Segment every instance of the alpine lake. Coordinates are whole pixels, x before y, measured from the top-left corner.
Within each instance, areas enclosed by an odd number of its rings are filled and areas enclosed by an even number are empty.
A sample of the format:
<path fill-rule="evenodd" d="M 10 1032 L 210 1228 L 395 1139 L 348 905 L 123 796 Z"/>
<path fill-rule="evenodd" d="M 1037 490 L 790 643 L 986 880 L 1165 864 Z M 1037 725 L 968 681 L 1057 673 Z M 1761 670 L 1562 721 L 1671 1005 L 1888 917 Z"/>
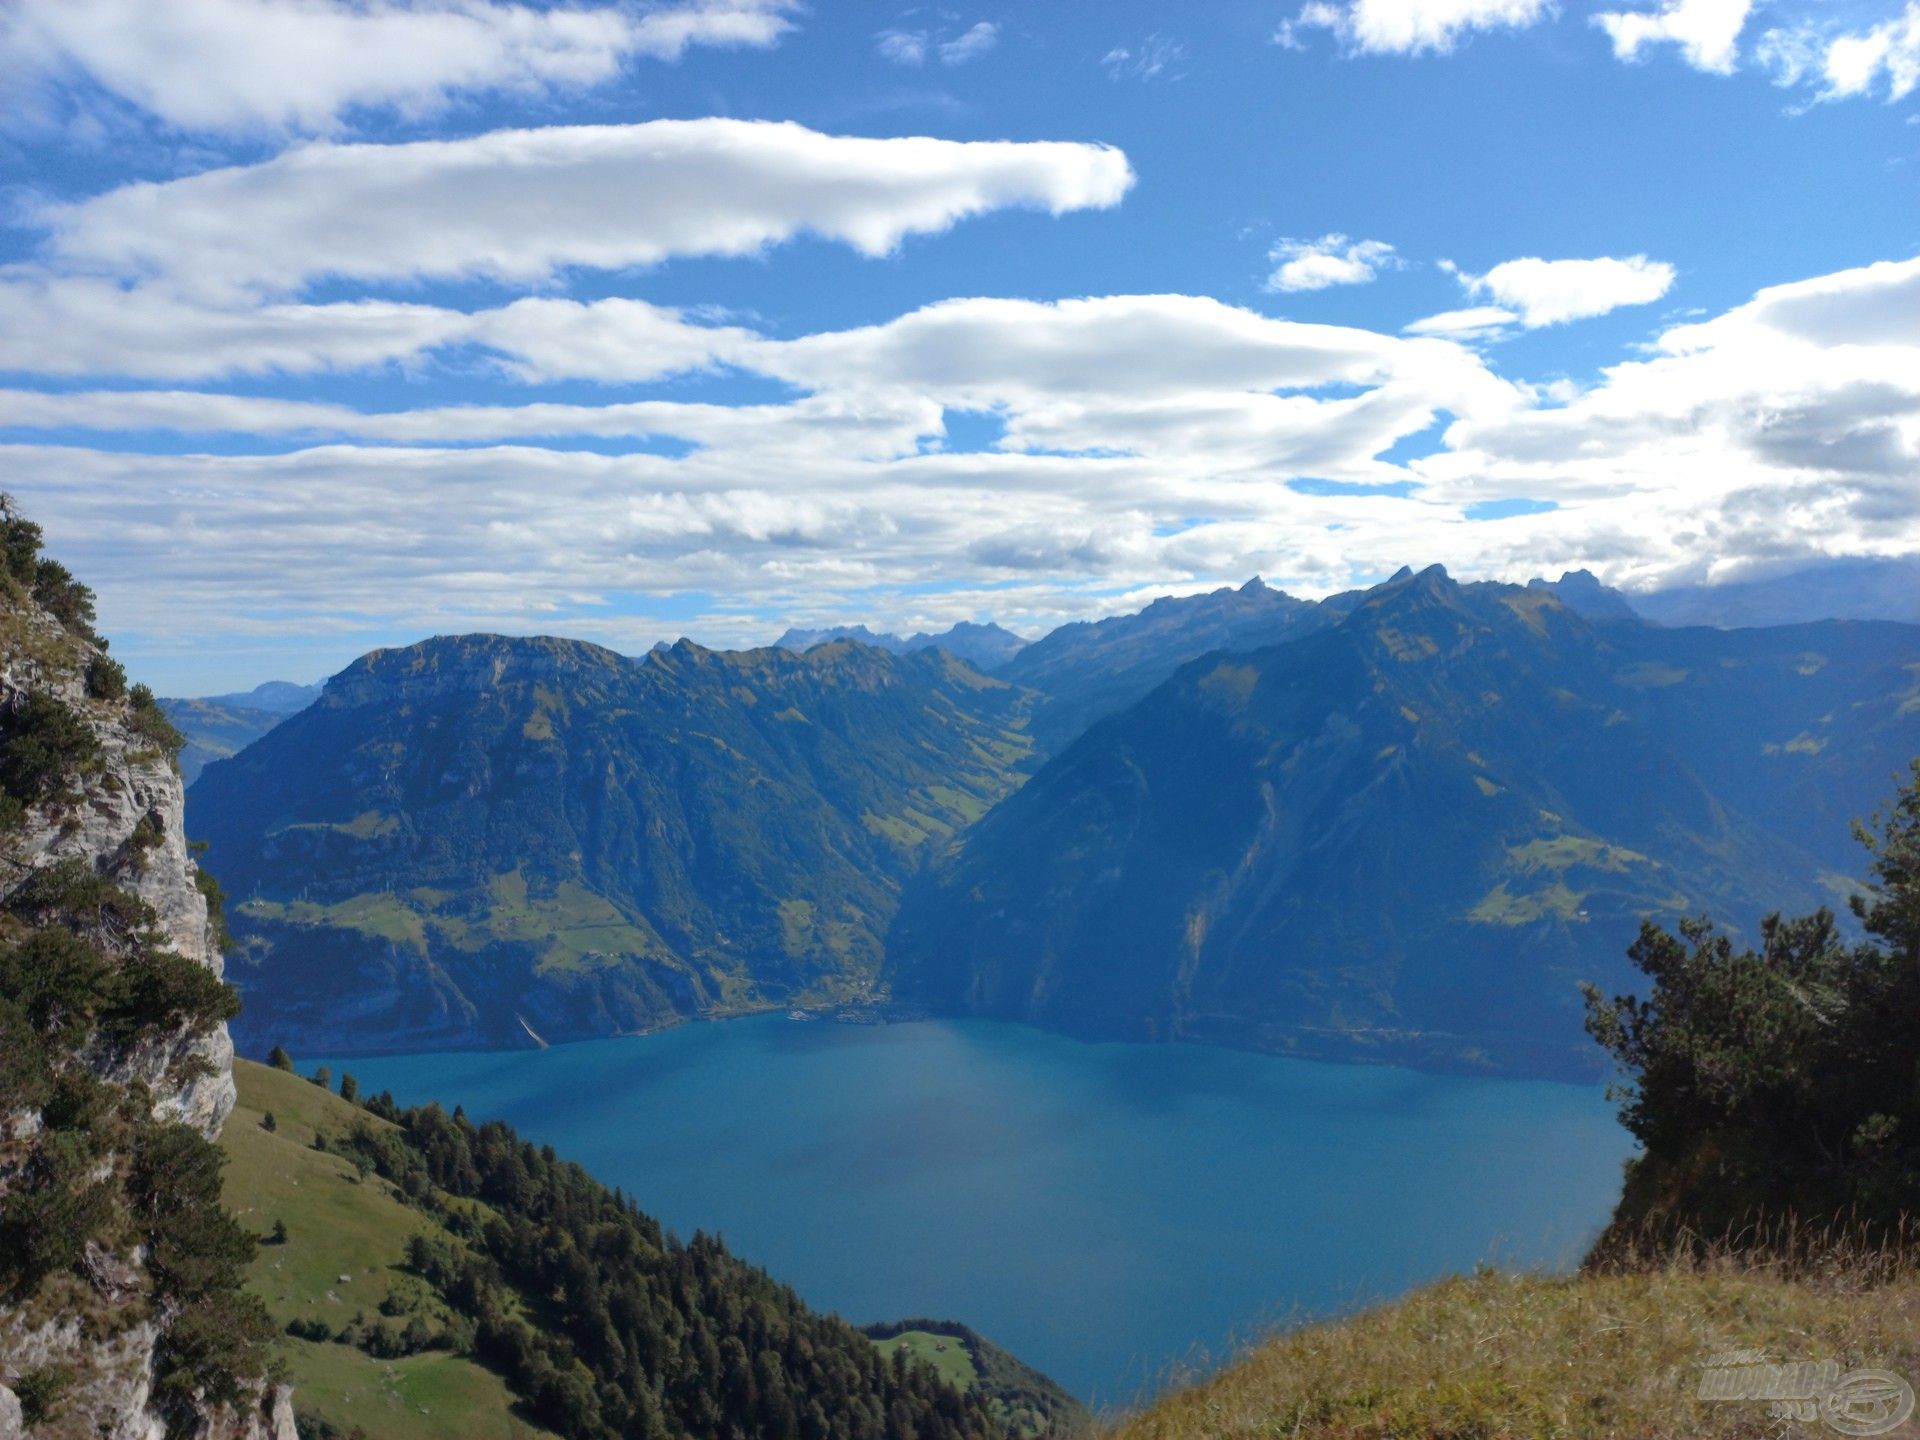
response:
<path fill-rule="evenodd" d="M 501 1119 L 628 1194 L 682 1237 L 704 1228 L 820 1306 L 859 1324 L 918 1316 L 964 1321 L 1097 1406 L 1124 1405 L 1222 1361 L 1272 1327 L 1340 1312 L 1478 1264 L 1562 1269 L 1575 1263 L 1612 1208 L 1631 1143 L 1599 1087 L 1286 1059 L 1207 1046 L 1089 1043 L 1007 1023 L 956 1021 L 855 1025 L 768 1015 L 541 1050 L 314 1059 L 410 1106 L 436 1100 L 477 1120 Z"/>

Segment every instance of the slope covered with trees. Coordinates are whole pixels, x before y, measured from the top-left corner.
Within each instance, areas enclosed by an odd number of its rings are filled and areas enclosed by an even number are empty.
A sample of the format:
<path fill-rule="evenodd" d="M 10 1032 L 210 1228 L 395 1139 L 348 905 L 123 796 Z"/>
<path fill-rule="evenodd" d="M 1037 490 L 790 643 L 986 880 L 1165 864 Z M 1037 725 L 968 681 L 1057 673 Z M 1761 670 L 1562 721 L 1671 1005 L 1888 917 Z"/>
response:
<path fill-rule="evenodd" d="M 279 1237 L 256 1264 L 256 1279 L 290 1334 L 296 1378 L 314 1377 L 305 1410 L 314 1434 L 346 1433 L 389 1407 L 429 1393 L 472 1434 L 551 1434 L 581 1440 L 695 1435 L 740 1440 L 1002 1440 L 1008 1433 L 987 1392 L 953 1384 L 912 1355 L 889 1356 L 855 1328 L 816 1311 L 709 1235 L 677 1240 L 624 1196 L 497 1123 L 478 1125 L 434 1106 L 402 1112 L 384 1095 L 348 1102 L 293 1076 L 251 1067 L 243 1071 L 243 1097 L 261 1109 L 253 1132 L 232 1142 L 239 1172 L 230 1188 L 252 1222 Z M 266 1155 L 294 1144 L 304 1184 L 277 1184 Z M 407 1421 L 394 1433 L 445 1433 L 446 1416 Z"/>
<path fill-rule="evenodd" d="M 468 635 L 368 655 L 329 682 L 321 699 L 233 759 L 210 766 L 192 792 L 193 822 L 234 897 L 235 976 L 247 998 L 239 1034 L 257 1053 L 276 1041 L 329 1050 L 515 1044 L 641 1029 L 679 1016 L 862 997 L 872 982 L 901 884 L 932 846 L 978 817 L 1022 779 L 1028 694 L 933 649 L 901 656 L 842 641 L 807 651 L 710 652 L 687 641 L 637 660 L 574 641 Z"/>

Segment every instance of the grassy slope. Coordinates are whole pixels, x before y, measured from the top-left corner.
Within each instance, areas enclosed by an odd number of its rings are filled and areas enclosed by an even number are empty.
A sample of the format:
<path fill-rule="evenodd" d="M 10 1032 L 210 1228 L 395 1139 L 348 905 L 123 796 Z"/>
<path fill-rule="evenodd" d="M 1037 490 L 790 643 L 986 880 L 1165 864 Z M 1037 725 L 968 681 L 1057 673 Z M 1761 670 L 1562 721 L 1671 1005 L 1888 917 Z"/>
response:
<path fill-rule="evenodd" d="M 1112 1440 L 1208 1440 L 1258 1436 L 1342 1437 L 1656 1436 L 1692 1439 L 1783 1434 L 1762 1403 L 1695 1400 L 1703 1362 L 1718 1352 L 1756 1348 L 1775 1361 L 1838 1359 L 1842 1370 L 1874 1366 L 1920 1379 L 1920 1274 L 1870 1287 L 1848 1270 L 1794 1280 L 1763 1271 L 1711 1264 L 1620 1274 L 1543 1277 L 1488 1273 L 1446 1281 L 1346 1320 L 1304 1328 L 1272 1339 L 1211 1379 L 1166 1397 L 1115 1427 Z M 1898 1435 L 1920 1433 L 1912 1421 Z"/>
<path fill-rule="evenodd" d="M 917 1319 L 866 1328 L 867 1335 L 889 1356 L 899 1349 L 927 1364 L 957 1389 L 979 1389 L 988 1396 L 998 1422 L 1017 1440 L 1067 1440 L 1093 1432 L 1093 1414 L 1054 1382 L 968 1327 L 954 1322 Z"/>
<path fill-rule="evenodd" d="M 419 1295 L 423 1289 L 402 1268 L 407 1239 L 431 1221 L 401 1203 L 376 1176 L 361 1181 L 346 1161 L 310 1148 L 316 1128 L 342 1134 L 358 1121 L 382 1123 L 295 1075 L 242 1061 L 235 1064 L 240 1100 L 221 1140 L 228 1158 L 224 1199 L 248 1227 L 265 1234 L 277 1219 L 285 1222 L 290 1237 L 285 1245 L 262 1247 L 252 1267 L 251 1284 L 279 1323 L 318 1316 L 337 1328 L 362 1310 L 371 1318 L 390 1291 Z M 512 1414 L 512 1397 L 499 1377 L 464 1358 L 437 1351 L 398 1360 L 379 1360 L 347 1345 L 286 1338 L 284 1353 L 300 1414 L 317 1416 L 347 1433 L 357 1426 L 372 1440 L 536 1440 L 546 1434 Z M 260 1128 L 266 1111 L 275 1114 L 276 1131 Z"/>
<path fill-rule="evenodd" d="M 948 1383 L 958 1389 L 970 1389 L 978 1378 L 978 1372 L 964 1342 L 955 1337 L 922 1330 L 908 1330 L 897 1336 L 874 1341 L 890 1359 L 894 1351 L 902 1349 L 933 1367 Z"/>

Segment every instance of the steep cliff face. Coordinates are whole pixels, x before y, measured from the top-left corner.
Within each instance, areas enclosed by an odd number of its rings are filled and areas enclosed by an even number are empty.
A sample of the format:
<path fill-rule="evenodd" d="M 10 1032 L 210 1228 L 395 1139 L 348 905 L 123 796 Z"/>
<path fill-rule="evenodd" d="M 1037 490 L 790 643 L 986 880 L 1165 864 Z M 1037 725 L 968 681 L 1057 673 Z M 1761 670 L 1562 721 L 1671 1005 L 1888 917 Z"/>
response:
<path fill-rule="evenodd" d="M 166 1177 L 216 1175 L 209 1148 L 236 1102 L 219 946 L 182 826 L 184 799 L 171 736 L 157 708 L 92 641 L 90 596 L 58 567 L 36 557 L 38 533 L 0 501 L 7 569 L 0 576 L 0 1232 L 0 1436 L 142 1440 L 187 1433 L 205 1440 L 295 1440 L 288 1394 L 243 1373 L 230 1396 L 205 1381 L 189 1327 L 235 1325 L 245 1339 L 244 1311 L 222 1309 L 216 1252 L 252 1243 L 190 1183 Z M 194 1237 L 172 1223 L 181 1216 L 210 1229 Z M 190 1282 L 184 1272 L 201 1263 L 214 1267 Z M 172 1215 L 142 1217 L 139 1202 Z"/>

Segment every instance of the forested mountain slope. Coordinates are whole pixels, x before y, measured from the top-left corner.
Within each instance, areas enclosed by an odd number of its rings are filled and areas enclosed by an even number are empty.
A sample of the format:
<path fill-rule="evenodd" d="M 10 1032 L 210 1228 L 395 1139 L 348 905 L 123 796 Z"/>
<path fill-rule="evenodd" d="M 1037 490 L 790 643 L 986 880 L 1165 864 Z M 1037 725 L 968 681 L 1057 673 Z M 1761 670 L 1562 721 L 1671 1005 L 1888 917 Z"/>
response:
<path fill-rule="evenodd" d="M 466 635 L 368 655 L 331 680 L 321 698 L 234 759 L 211 766 L 192 790 L 193 823 L 233 895 L 243 1043 L 260 1050 L 277 1041 L 325 1050 L 516 1044 L 636 1030 L 681 1016 L 863 996 L 874 978 L 901 883 L 935 841 L 970 823 L 1019 782 L 1029 695 L 933 649 L 900 656 L 843 641 L 807 651 L 710 652 L 687 641 L 636 660 L 581 642 Z"/>
<path fill-rule="evenodd" d="M 772 1440 L 1027 1440 L 1067 1435 L 1086 1415 L 1047 1381 L 995 1349 L 1003 1368 L 1024 1372 L 1020 1396 L 1055 1397 L 1050 1412 L 1028 1404 L 1015 1417 L 992 1386 L 945 1374 L 909 1355 L 895 1359 L 850 1325 L 819 1313 L 709 1235 L 676 1240 L 627 1198 L 498 1124 L 475 1125 L 436 1106 L 401 1112 L 380 1096 L 353 1102 L 286 1070 L 239 1063 L 240 1107 L 228 1135 L 227 1197 L 253 1229 L 271 1237 L 252 1264 L 251 1283 L 282 1327 L 305 1440 L 364 1434 L 372 1440 L 632 1440 L 679 1435 Z"/>
<path fill-rule="evenodd" d="M 1768 905 L 1809 906 L 1844 893 L 1852 852 L 1847 820 L 1870 809 L 1920 736 L 1920 628 L 1842 623 L 1730 634 L 1589 623 L 1542 589 L 1456 584 L 1437 568 L 1368 591 L 1345 617 L 1289 644 L 1200 660 L 1057 755 L 914 887 L 891 936 L 888 975 L 899 994 L 948 1010 L 1008 1017 L 1099 1035 L 1216 1038 L 1273 1049 L 1563 1073 L 1591 1071 L 1598 1061 L 1581 1032 L 1578 981 L 1622 978 L 1622 941 L 1642 918 L 1708 909 L 1751 925 Z"/>

